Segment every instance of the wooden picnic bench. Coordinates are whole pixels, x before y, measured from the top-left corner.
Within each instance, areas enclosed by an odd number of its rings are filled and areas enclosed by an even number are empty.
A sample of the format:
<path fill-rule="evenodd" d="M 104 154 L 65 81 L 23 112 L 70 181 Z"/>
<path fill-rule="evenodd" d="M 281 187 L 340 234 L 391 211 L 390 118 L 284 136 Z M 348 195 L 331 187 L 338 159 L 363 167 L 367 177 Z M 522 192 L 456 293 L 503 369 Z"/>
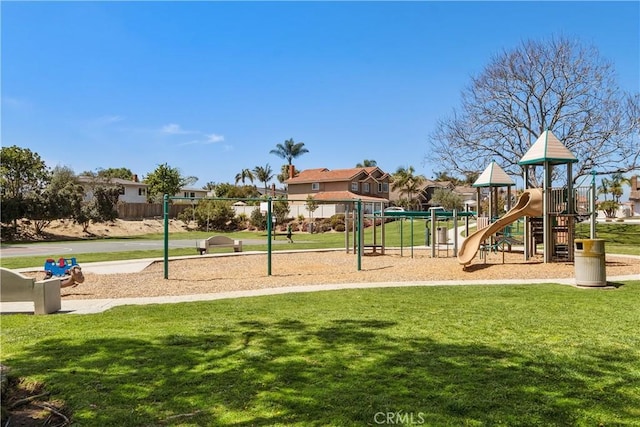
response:
<path fill-rule="evenodd" d="M 201 255 L 208 253 L 209 248 L 222 247 L 233 247 L 234 252 L 242 252 L 242 240 L 235 240 L 225 236 L 213 236 L 206 239 L 201 240 L 198 242 L 197 249 Z"/>
<path fill-rule="evenodd" d="M 4 268 L 0 268 L 0 298 L 1 302 L 34 302 L 34 314 L 49 314 L 61 310 L 61 292 L 60 294 L 61 280 L 58 278 L 54 278 L 37 281 L 33 278 L 25 276 L 20 273 Z"/>

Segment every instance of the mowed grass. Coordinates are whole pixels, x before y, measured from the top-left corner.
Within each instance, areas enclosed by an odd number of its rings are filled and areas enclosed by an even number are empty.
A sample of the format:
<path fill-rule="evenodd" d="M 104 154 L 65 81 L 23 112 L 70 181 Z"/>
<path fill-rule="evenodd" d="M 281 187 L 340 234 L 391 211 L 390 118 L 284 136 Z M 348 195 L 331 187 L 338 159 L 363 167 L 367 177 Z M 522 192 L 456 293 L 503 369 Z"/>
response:
<path fill-rule="evenodd" d="M 391 416 L 394 425 L 467 426 L 589 426 L 638 425 L 640 418 L 640 282 L 630 282 L 611 290 L 581 289 L 558 285 L 419 287 L 333 291 L 193 303 L 120 307 L 97 315 L 2 316 L 2 360 L 15 374 L 45 383 L 53 398 L 65 400 L 77 426 L 140 426 L 163 425 L 198 426 L 359 426 L 384 424 Z"/>

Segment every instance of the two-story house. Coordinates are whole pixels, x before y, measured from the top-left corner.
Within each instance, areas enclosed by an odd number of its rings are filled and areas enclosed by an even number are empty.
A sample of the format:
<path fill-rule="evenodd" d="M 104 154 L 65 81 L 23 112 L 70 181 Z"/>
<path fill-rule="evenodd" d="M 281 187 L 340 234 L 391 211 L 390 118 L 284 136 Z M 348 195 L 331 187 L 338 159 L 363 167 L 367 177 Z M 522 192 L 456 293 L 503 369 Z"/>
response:
<path fill-rule="evenodd" d="M 338 206 L 344 201 L 361 199 L 364 203 L 365 213 L 381 209 L 389 203 L 389 187 L 390 175 L 377 167 L 365 167 L 363 168 L 339 169 L 331 170 L 324 168 L 302 170 L 297 176 L 289 178 L 286 182 L 288 199 L 292 205 L 304 204 L 310 195 L 318 202 L 334 202 Z M 340 212 L 339 208 L 336 212 Z"/>

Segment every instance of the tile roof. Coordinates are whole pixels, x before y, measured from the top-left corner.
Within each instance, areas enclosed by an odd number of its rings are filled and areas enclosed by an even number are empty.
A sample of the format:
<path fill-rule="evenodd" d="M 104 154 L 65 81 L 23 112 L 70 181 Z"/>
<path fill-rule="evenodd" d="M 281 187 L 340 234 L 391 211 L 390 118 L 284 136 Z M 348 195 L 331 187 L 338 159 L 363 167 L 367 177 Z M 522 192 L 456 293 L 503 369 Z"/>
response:
<path fill-rule="evenodd" d="M 379 179 L 389 175 L 377 167 L 369 167 L 367 168 L 355 168 L 330 170 L 326 168 L 307 169 L 299 172 L 297 176 L 286 181 L 287 184 L 296 184 L 314 182 L 321 182 L 350 181 L 362 174 L 364 179 L 370 178 Z M 372 175 L 375 171 L 379 171 L 382 175 L 377 178 L 373 177 Z"/>
<path fill-rule="evenodd" d="M 351 191 L 340 191 L 320 192 L 316 194 L 313 194 L 314 199 L 319 201 L 342 200 L 355 200 L 360 199 L 367 202 L 388 202 L 388 199 L 378 197 L 361 195 L 350 192 Z"/>

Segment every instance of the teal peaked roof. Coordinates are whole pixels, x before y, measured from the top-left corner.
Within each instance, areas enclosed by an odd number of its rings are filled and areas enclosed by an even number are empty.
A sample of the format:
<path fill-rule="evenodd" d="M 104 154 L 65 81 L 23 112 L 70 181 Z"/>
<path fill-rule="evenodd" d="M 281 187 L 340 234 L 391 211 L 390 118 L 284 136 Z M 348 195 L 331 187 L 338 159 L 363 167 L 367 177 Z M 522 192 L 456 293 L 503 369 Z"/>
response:
<path fill-rule="evenodd" d="M 542 134 L 524 155 L 518 163 L 520 165 L 541 165 L 546 162 L 554 164 L 564 164 L 577 162 L 578 160 L 550 130 L 546 130 Z"/>
<path fill-rule="evenodd" d="M 515 185 L 515 183 L 498 164 L 494 161 L 492 161 L 474 183 L 472 186 L 475 187 L 489 187 L 493 186 L 497 187 Z"/>

